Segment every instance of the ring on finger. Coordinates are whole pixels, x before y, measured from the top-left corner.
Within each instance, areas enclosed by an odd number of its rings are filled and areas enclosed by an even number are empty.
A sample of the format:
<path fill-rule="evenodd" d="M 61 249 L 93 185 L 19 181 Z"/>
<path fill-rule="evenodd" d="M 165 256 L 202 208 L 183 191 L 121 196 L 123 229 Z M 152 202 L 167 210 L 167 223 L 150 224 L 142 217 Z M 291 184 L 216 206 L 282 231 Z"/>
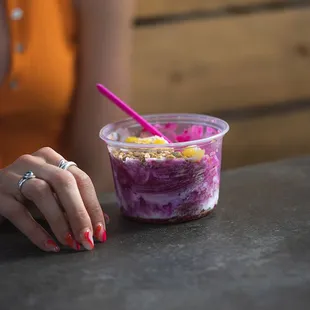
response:
<path fill-rule="evenodd" d="M 37 178 L 36 177 L 32 171 L 27 171 L 22 177 L 19 181 L 18 183 L 18 187 L 21 192 L 22 188 L 22 187 L 25 182 L 31 179 Z"/>
<path fill-rule="evenodd" d="M 58 165 L 58 169 L 59 168 L 63 170 L 67 170 L 72 166 L 76 166 L 77 168 L 77 164 L 75 162 L 71 161 L 66 161 L 65 159 L 61 159 Z"/>

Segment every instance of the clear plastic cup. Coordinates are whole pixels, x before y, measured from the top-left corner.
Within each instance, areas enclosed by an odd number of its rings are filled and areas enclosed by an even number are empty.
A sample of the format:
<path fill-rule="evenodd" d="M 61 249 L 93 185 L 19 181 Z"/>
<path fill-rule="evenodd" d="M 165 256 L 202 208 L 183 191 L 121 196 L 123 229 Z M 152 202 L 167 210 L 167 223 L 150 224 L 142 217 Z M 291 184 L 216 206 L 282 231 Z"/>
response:
<path fill-rule="evenodd" d="M 222 146 L 223 137 L 229 131 L 229 125 L 223 120 L 210 116 L 195 114 L 158 114 L 144 116 L 148 121 L 154 125 L 168 138 L 174 143 L 166 144 L 146 144 L 126 143 L 125 139 L 131 136 L 142 137 L 149 136 L 136 121 L 129 119 L 107 125 L 100 130 L 100 138 L 106 142 L 109 151 L 117 199 L 122 214 L 126 217 L 139 221 L 157 223 L 172 223 L 189 221 L 203 217 L 213 211 L 218 202 L 219 196 Z"/>

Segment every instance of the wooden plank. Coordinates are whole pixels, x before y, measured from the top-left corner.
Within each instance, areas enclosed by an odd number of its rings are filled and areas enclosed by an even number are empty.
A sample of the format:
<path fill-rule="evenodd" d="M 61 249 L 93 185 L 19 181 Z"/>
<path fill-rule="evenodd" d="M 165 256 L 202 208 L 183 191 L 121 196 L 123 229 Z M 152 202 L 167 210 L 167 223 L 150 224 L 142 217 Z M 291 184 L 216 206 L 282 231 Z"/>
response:
<path fill-rule="evenodd" d="M 223 169 L 232 168 L 249 164 L 257 163 L 310 154 L 309 134 L 310 128 L 310 110 L 305 111 L 300 111 L 296 113 L 289 113 L 285 115 L 273 116 L 268 116 L 263 118 L 245 121 L 230 122 L 231 130 L 224 139 L 223 158 Z"/>
<path fill-rule="evenodd" d="M 133 105 L 142 113 L 167 112 L 185 112 L 206 113 L 210 111 L 245 107 L 310 97 L 310 91 L 310 10 L 296 9 L 290 11 L 260 14 L 244 17 L 207 21 L 192 22 L 154 27 L 139 28 L 135 31 L 133 61 Z"/>
<path fill-rule="evenodd" d="M 147 0 L 137 0 L 136 15 L 139 16 L 154 16 L 172 14 L 176 14 L 206 10 L 212 10 L 216 9 L 223 8 L 230 6 L 254 5 L 264 3 L 280 3 L 285 1 L 279 0 L 157 0 L 153 1 Z"/>

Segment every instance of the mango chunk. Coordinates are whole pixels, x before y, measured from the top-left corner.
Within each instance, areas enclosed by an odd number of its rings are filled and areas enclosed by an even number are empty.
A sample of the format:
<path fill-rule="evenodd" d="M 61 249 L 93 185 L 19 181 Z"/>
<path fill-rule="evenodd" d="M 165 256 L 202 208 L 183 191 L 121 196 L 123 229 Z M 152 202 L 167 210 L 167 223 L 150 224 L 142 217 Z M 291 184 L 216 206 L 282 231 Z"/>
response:
<path fill-rule="evenodd" d="M 164 139 L 158 136 L 147 137 L 145 138 L 140 138 L 132 136 L 128 137 L 127 137 L 125 141 L 127 143 L 145 144 L 167 144 L 167 141 Z"/>
<path fill-rule="evenodd" d="M 182 153 L 184 157 L 191 158 L 198 161 L 202 159 L 205 153 L 206 152 L 202 149 L 197 147 L 186 147 L 182 152 Z"/>

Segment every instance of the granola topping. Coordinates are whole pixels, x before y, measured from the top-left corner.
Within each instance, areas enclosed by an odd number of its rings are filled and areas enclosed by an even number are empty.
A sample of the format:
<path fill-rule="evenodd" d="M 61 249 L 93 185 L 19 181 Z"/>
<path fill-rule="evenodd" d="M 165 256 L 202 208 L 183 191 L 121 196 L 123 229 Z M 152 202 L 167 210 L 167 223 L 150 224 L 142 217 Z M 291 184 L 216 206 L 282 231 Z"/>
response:
<path fill-rule="evenodd" d="M 162 145 L 168 143 L 163 139 L 154 135 L 154 137 L 142 138 L 132 137 L 128 137 L 125 142 L 132 143 L 141 144 L 141 149 L 138 150 L 122 149 L 111 150 L 112 155 L 116 158 L 123 161 L 132 160 L 139 160 L 142 162 L 149 160 L 169 160 L 180 159 L 199 162 L 203 158 L 205 154 L 204 150 L 196 146 L 187 147 L 180 151 L 175 150 L 170 147 L 164 147 L 162 146 L 154 149 L 148 148 L 143 148 L 143 144 L 157 144 Z"/>

